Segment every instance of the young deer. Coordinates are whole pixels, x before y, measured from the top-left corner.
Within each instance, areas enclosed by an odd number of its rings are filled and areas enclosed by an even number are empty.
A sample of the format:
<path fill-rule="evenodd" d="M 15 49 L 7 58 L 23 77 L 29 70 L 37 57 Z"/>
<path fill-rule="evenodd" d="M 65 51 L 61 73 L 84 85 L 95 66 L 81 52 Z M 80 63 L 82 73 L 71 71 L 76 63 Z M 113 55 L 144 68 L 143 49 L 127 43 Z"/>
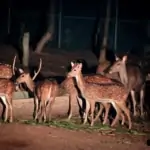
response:
<path fill-rule="evenodd" d="M 0 97 L 2 101 L 5 106 L 5 110 L 4 121 L 5 123 L 8 119 L 8 113 L 10 109 L 10 117 L 9 122 L 13 122 L 13 113 L 12 98 L 13 93 L 15 90 L 15 86 L 14 84 L 11 80 L 7 79 L 0 79 Z"/>
<path fill-rule="evenodd" d="M 116 56 L 116 61 L 110 68 L 109 72 L 110 74 L 118 72 L 120 77 L 121 81 L 128 90 L 129 88 L 129 90 L 131 94 L 133 105 L 133 115 L 136 116 L 137 114 L 136 107 L 136 103 L 135 92 L 140 92 L 140 106 L 141 116 L 145 115 L 144 114 L 143 109 L 144 98 L 145 82 L 145 78 L 146 78 L 143 74 L 139 66 L 131 64 L 127 64 L 127 55 L 123 56 L 122 60 Z"/>
<path fill-rule="evenodd" d="M 16 56 L 15 56 L 13 61 L 13 65 L 12 66 L 8 64 L 4 64 L 0 63 L 0 78 L 9 79 L 11 79 L 14 74 L 15 76 L 15 70 Z"/>
<path fill-rule="evenodd" d="M 82 63 L 76 64 L 75 64 L 72 62 L 71 61 L 72 68 L 70 72 L 69 72 L 67 76 L 70 77 L 75 77 L 77 84 L 83 98 L 85 98 L 86 102 L 86 109 L 85 116 L 83 124 L 84 124 L 87 122 L 87 118 L 89 110 L 91 109 L 91 127 L 94 123 L 94 118 L 93 114 L 95 106 L 95 102 L 99 102 L 103 104 L 106 103 L 111 103 L 116 111 L 117 112 L 116 116 L 111 125 L 112 126 L 114 126 L 118 120 L 121 114 L 122 118 L 124 118 L 124 116 L 121 112 L 122 111 L 125 113 L 128 119 L 129 124 L 129 128 L 130 130 L 132 125 L 131 122 L 130 112 L 126 105 L 126 101 L 129 93 L 124 87 L 123 85 L 117 85 L 117 83 L 105 84 L 98 84 L 88 83 L 84 80 L 81 72 L 82 70 Z M 122 124 L 124 124 L 124 119 L 122 120 Z"/>
<path fill-rule="evenodd" d="M 46 108 L 49 104 L 49 121 L 51 118 L 51 112 L 53 104 L 55 100 L 55 98 L 58 92 L 58 85 L 56 81 L 53 81 L 45 80 L 41 82 L 36 86 L 34 82 L 35 79 L 39 73 L 41 69 L 42 64 L 42 60 L 40 58 L 40 62 L 38 71 L 35 73 L 33 78 L 31 77 L 29 73 L 25 73 L 22 69 L 19 69 L 21 74 L 16 80 L 16 84 L 26 83 L 27 86 L 30 91 L 34 93 L 35 105 L 35 112 L 34 120 L 36 120 L 38 119 L 40 122 L 43 116 L 44 119 L 44 123 L 46 120 Z"/>
<path fill-rule="evenodd" d="M 72 116 L 72 102 L 76 100 L 78 100 L 78 101 L 81 107 L 82 103 L 81 105 L 81 100 L 78 95 L 78 92 L 75 86 L 75 83 L 72 77 L 68 77 L 70 78 L 66 78 L 61 84 L 62 87 L 65 88 L 66 92 L 67 91 L 69 95 L 69 113 L 68 120 L 70 120 Z M 114 81 L 104 76 L 100 75 L 87 75 L 83 77 L 86 82 L 93 83 L 102 83 L 106 84 L 110 83 L 114 83 Z M 105 107 L 105 114 L 106 114 L 104 118 L 103 124 L 105 124 L 107 121 L 107 117 L 109 112 L 110 104 L 105 103 L 102 105 L 100 105 L 100 109 L 98 114 L 101 115 L 102 112 Z M 94 119 L 97 120 L 99 116 L 98 116 Z"/>

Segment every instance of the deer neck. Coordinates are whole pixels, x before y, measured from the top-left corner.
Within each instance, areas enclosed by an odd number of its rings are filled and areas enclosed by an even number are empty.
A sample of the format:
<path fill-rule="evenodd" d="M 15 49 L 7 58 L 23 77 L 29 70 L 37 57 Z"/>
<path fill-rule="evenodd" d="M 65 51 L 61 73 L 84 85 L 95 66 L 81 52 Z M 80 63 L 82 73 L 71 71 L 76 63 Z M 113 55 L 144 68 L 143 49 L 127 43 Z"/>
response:
<path fill-rule="evenodd" d="M 31 79 L 29 79 L 27 83 L 26 81 L 26 84 L 28 88 L 31 92 L 33 92 L 35 87 L 34 81 Z"/>
<path fill-rule="evenodd" d="M 82 73 L 81 73 L 75 77 L 77 84 L 78 87 L 82 95 L 84 95 L 85 87 L 86 89 L 86 84 L 83 77 Z"/>
<path fill-rule="evenodd" d="M 128 79 L 127 70 L 126 64 L 122 64 L 124 65 L 120 68 L 119 74 L 121 81 L 126 87 L 128 83 Z"/>

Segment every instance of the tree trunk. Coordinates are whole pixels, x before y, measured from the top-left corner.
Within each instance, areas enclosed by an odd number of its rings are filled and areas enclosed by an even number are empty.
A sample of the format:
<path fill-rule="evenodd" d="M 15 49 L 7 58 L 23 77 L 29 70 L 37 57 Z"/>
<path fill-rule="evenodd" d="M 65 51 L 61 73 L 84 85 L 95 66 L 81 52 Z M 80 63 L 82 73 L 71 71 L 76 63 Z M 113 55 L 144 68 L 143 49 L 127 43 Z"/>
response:
<path fill-rule="evenodd" d="M 109 26 L 110 16 L 111 0 L 108 0 L 107 7 L 106 18 L 104 28 L 104 36 L 101 49 L 100 49 L 99 64 L 97 68 L 97 71 L 95 72 L 99 73 L 103 72 L 110 64 L 111 63 L 107 60 L 106 59 L 106 52 L 108 36 Z"/>
<path fill-rule="evenodd" d="M 22 42 L 23 47 L 22 45 L 23 49 L 23 56 L 22 60 L 23 66 L 28 68 L 29 62 L 29 39 L 30 37 L 29 32 L 25 32 L 27 33 L 24 33 L 23 39 Z"/>
<path fill-rule="evenodd" d="M 36 53 L 41 53 L 42 50 L 45 44 L 50 40 L 52 40 L 54 32 L 55 20 L 54 15 L 55 7 L 54 0 L 51 0 L 50 7 L 51 5 L 50 10 L 50 15 L 51 13 L 50 21 L 47 23 L 49 23 L 48 26 L 49 26 L 47 32 L 43 35 L 41 39 L 38 43 L 35 50 Z"/>

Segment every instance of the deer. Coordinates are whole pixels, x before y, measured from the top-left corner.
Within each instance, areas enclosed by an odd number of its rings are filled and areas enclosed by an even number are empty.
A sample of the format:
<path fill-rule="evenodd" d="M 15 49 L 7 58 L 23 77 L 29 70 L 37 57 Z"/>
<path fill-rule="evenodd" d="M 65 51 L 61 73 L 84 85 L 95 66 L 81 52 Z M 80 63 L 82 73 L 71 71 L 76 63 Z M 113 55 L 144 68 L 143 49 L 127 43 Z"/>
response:
<path fill-rule="evenodd" d="M 1 79 L 0 77 L 0 97 L 5 107 L 4 118 L 4 122 L 7 122 L 8 120 L 8 115 L 10 115 L 9 122 L 13 122 L 13 108 L 12 104 L 13 106 L 12 101 L 13 94 L 15 91 L 15 85 L 11 80 L 7 79 Z M 9 112 L 10 109 L 10 114 Z"/>
<path fill-rule="evenodd" d="M 13 106 L 12 101 L 13 93 L 15 92 L 16 88 L 15 84 L 11 81 L 12 76 L 15 75 L 15 70 L 16 56 L 14 56 L 13 62 L 12 66 L 8 64 L 6 64 L 0 63 L 0 96 L 1 100 L 5 107 L 4 118 L 4 122 L 7 122 L 8 120 L 8 115 L 10 116 L 9 121 L 9 122 L 13 122 Z M 9 112 L 10 109 L 10 114 Z"/>
<path fill-rule="evenodd" d="M 8 64 L 6 64 L 0 63 L 0 78 L 11 79 L 14 74 L 15 76 L 15 68 L 16 58 L 16 54 L 14 57 L 12 66 Z"/>
<path fill-rule="evenodd" d="M 43 81 L 39 82 L 39 84 L 35 85 L 34 81 L 37 76 L 39 73 L 41 69 L 42 65 L 42 60 L 40 57 L 40 61 L 39 65 L 38 70 L 37 72 L 34 72 L 34 76 L 32 78 L 28 72 L 24 72 L 20 67 L 19 72 L 21 73 L 19 77 L 16 80 L 16 85 L 18 85 L 22 83 L 25 83 L 27 86 L 29 91 L 33 93 L 34 95 L 35 106 L 34 113 L 34 120 L 37 121 L 41 122 L 43 116 L 44 122 L 46 122 L 46 109 L 49 105 L 49 113 L 48 111 L 49 119 L 50 122 L 51 118 L 51 113 L 52 107 L 53 105 L 58 92 L 58 85 L 56 81 L 50 81 L 46 79 Z"/>
<path fill-rule="evenodd" d="M 67 77 L 61 84 L 60 86 L 64 88 L 67 92 L 69 95 L 69 109 L 68 122 L 71 119 L 72 115 L 72 102 L 76 100 L 78 100 L 79 106 L 80 108 L 82 104 L 81 103 L 82 101 L 79 96 L 78 93 L 77 88 L 76 90 L 74 79 L 71 77 Z M 102 75 L 87 75 L 83 77 L 86 82 L 95 83 L 114 83 L 114 81 L 113 80 Z M 105 104 L 101 105 L 100 104 L 100 109 L 98 113 L 100 115 L 95 118 L 96 121 L 101 114 L 102 113 L 104 108 L 105 108 L 105 113 L 106 115 L 104 117 L 103 124 L 106 124 L 107 120 L 107 117 L 109 112 L 110 104 L 103 103 Z"/>
<path fill-rule="evenodd" d="M 122 126 L 124 123 L 124 114 L 122 113 L 123 111 L 126 115 L 128 120 L 129 125 L 128 128 L 131 129 L 132 125 L 131 119 L 130 112 L 127 106 L 126 107 L 126 103 L 129 93 L 128 89 L 125 88 L 121 83 L 117 83 L 99 84 L 89 83 L 84 80 L 82 73 L 82 63 L 74 64 L 72 61 L 71 64 L 72 68 L 70 72 L 68 72 L 67 77 L 74 77 L 76 81 L 78 87 L 83 98 L 85 99 L 86 103 L 86 107 L 84 120 L 83 124 L 85 124 L 87 121 L 89 110 L 91 111 L 91 126 L 95 125 L 94 124 L 94 114 L 93 114 L 95 106 L 95 102 L 99 102 L 102 104 L 107 103 L 111 103 L 114 108 L 116 111 L 116 116 L 112 123 L 111 122 L 111 127 L 115 126 L 121 115 L 122 119 Z"/>
<path fill-rule="evenodd" d="M 110 74 L 115 73 L 119 73 L 120 79 L 122 83 L 123 83 L 126 88 L 128 88 L 131 94 L 133 106 L 133 116 L 137 116 L 136 105 L 137 104 L 135 96 L 135 92 L 140 92 L 140 113 L 142 117 L 144 114 L 143 108 L 145 91 L 145 82 L 146 78 L 142 72 L 140 66 L 133 64 L 127 63 L 127 55 L 124 55 L 121 60 L 120 58 L 116 56 L 116 61 L 110 68 L 108 73 Z"/>

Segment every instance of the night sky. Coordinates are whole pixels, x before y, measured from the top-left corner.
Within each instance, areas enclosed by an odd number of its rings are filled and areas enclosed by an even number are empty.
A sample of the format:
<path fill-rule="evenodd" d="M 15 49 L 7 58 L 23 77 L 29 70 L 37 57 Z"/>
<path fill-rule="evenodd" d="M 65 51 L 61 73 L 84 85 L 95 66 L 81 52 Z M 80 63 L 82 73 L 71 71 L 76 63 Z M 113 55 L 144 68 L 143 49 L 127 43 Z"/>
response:
<path fill-rule="evenodd" d="M 106 5 L 107 1 L 105 0 L 85 0 L 87 1 L 79 0 L 62 0 L 63 6 L 63 15 L 68 16 L 73 16 L 90 17 L 94 17 L 97 15 L 99 15 L 101 17 L 105 17 L 106 11 Z M 148 3 L 148 0 L 147 2 L 143 0 L 139 1 L 131 0 L 118 0 L 119 2 L 119 18 L 122 19 L 150 19 L 150 12 L 148 6 L 150 6 Z M 13 9 L 13 11 L 25 11 L 42 12 L 46 10 L 48 11 L 50 3 L 50 0 L 34 1 L 36 0 L 11 0 L 11 6 Z M 1 16 L 4 16 L 4 14 L 7 14 L 8 10 L 8 1 L 10 4 L 10 0 L 9 1 L 1 0 L 0 2 L 0 6 Z M 112 18 L 115 17 L 115 6 L 116 0 L 111 0 L 112 8 L 111 16 Z M 59 10 L 59 1 L 61 0 L 55 0 L 56 8 L 56 14 L 58 14 Z"/>

